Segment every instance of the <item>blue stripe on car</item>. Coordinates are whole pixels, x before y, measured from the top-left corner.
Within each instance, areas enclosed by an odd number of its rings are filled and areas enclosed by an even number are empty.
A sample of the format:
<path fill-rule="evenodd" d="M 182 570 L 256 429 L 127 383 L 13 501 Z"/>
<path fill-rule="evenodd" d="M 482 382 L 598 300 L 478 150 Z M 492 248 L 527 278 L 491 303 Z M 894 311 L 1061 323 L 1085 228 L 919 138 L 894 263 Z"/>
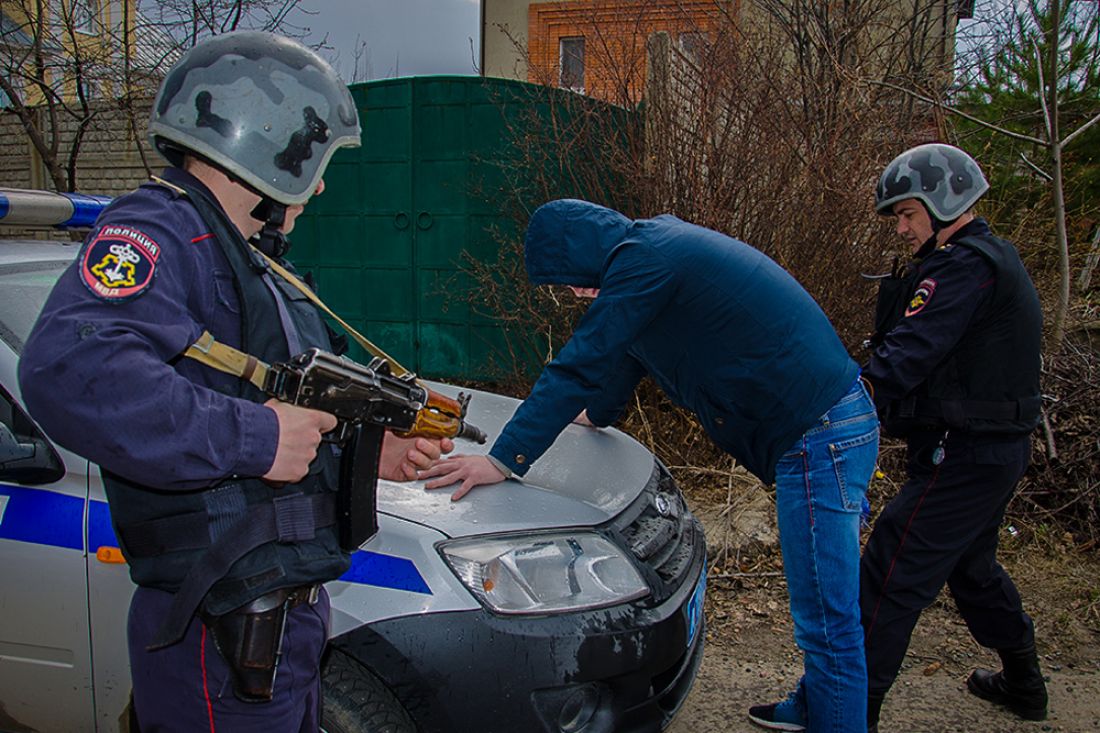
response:
<path fill-rule="evenodd" d="M 351 558 L 351 567 L 340 579 L 347 582 L 366 584 L 431 595 L 431 590 L 410 559 L 364 551 L 356 551 Z"/>
<path fill-rule="evenodd" d="M 119 547 L 119 543 L 114 532 L 107 503 L 99 501 L 91 501 L 89 506 L 88 529 L 88 546 L 93 553 L 101 546 Z"/>
<path fill-rule="evenodd" d="M 83 551 L 84 545 L 82 533 L 84 506 L 83 498 L 0 483 L 0 497 L 7 497 L 0 505 L 0 539 L 17 541 Z M 368 551 L 356 551 L 351 557 L 351 568 L 339 579 L 346 582 L 420 593 L 431 595 L 431 590 L 413 562 L 409 559 Z M 89 505 L 88 524 L 88 546 L 93 553 L 101 546 L 118 547 L 106 502 L 92 500 Z"/>
<path fill-rule="evenodd" d="M 7 496 L 6 506 L 0 519 L 0 539 L 5 539 L 79 550 L 83 550 L 84 544 L 81 530 L 83 523 L 84 502 L 82 498 L 51 492 L 0 484 L 0 496 Z"/>

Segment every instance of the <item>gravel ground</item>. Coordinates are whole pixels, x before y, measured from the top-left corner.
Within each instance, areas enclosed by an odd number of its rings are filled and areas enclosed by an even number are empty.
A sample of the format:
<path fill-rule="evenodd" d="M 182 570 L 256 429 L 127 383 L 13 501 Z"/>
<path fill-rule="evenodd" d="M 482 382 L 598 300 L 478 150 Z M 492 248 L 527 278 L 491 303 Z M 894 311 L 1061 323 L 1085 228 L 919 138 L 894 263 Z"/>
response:
<path fill-rule="evenodd" d="M 1070 733 L 1100 733 L 1100 557 L 1073 551 L 1067 538 L 1052 538 L 1025 532 L 1020 538 L 1004 537 L 1000 558 L 1019 586 L 1026 608 L 1033 618 L 1050 696 L 1050 714 L 1045 722 L 1026 722 L 967 693 L 964 680 L 974 666 L 998 667 L 997 655 L 976 645 L 946 595 L 922 615 L 899 680 L 886 700 L 880 725 L 881 733 L 1036 733 L 1050 731 Z M 711 573 L 706 604 L 707 646 L 701 670 L 693 690 L 667 733 L 731 733 L 760 730 L 747 721 L 746 712 L 750 705 L 778 700 L 797 682 L 802 660 L 793 640 L 778 552 L 759 549 L 772 540 L 765 506 L 695 508 L 707 528 L 710 556 L 720 564 Z M 756 553 L 746 572 L 745 554 L 729 538 L 735 535 L 741 543 L 752 542 Z"/>

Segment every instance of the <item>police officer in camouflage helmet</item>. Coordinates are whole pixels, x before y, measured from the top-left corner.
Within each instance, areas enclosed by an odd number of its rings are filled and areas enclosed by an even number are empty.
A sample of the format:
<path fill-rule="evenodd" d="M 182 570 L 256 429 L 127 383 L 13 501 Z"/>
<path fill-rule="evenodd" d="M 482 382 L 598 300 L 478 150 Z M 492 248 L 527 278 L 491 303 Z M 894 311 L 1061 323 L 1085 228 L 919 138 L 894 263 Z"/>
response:
<path fill-rule="evenodd" d="M 880 708 L 898 673 L 918 617 L 947 585 L 972 635 L 981 645 L 997 650 L 1003 662 L 1003 671 L 975 670 L 966 682 L 972 694 L 1005 706 L 1025 719 L 1045 719 L 1047 695 L 1035 648 L 1033 627 L 1012 581 L 996 560 L 998 532 L 1006 506 L 1030 459 L 1030 433 L 1039 422 L 1041 314 L 1038 296 L 1013 244 L 993 236 L 986 221 L 973 215 L 972 207 L 990 187 L 976 162 L 964 151 L 946 144 L 925 144 L 902 153 L 887 166 L 876 188 L 876 212 L 896 218 L 896 229 L 913 254 L 909 266 L 881 281 L 871 358 L 864 371 L 886 431 L 907 440 L 907 481 L 878 517 L 862 556 L 860 589 L 869 685 L 868 724 L 876 732 Z"/>
<path fill-rule="evenodd" d="M 969 211 L 988 190 L 989 185 L 976 162 L 962 150 L 949 145 L 934 143 L 915 147 L 895 158 L 881 175 L 876 191 L 876 211 L 883 215 L 891 215 L 893 204 L 914 197 L 926 207 L 932 219 L 933 229 L 937 231 Z"/>
<path fill-rule="evenodd" d="M 204 40 L 183 56 L 164 79 L 148 126 L 152 140 L 172 165 L 161 176 L 113 202 L 100 217 L 73 266 L 62 275 L 21 355 L 19 378 L 32 416 L 61 444 L 100 465 L 116 534 L 136 585 L 127 623 L 135 715 L 142 731 L 220 730 L 263 733 L 318 731 L 320 723 L 320 662 L 327 635 L 329 601 L 322 583 L 339 577 L 350 565 L 334 527 L 338 458 L 320 437 L 336 425 L 334 416 L 267 399 L 252 384 L 184 356 L 203 333 L 271 364 L 311 348 L 340 351 L 320 314 L 291 282 L 272 270 L 257 249 L 289 269 L 286 238 L 308 198 L 324 191 L 323 171 L 337 148 L 360 145 L 357 111 L 348 90 L 325 61 L 293 40 L 263 32 L 235 32 Z M 379 475 L 405 481 L 453 447 L 449 441 L 405 440 L 386 434 Z"/>

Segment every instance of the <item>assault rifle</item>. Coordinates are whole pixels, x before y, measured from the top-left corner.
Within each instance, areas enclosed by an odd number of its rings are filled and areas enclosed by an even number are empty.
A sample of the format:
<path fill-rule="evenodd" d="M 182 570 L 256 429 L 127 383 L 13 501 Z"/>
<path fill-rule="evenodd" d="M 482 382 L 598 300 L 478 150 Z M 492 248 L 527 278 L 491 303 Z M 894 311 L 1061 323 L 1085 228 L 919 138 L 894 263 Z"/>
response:
<path fill-rule="evenodd" d="M 377 532 L 376 489 L 384 429 L 389 429 L 401 437 L 458 438 L 486 443 L 486 433 L 464 420 L 471 396 L 460 393 L 457 399 L 446 397 L 420 384 L 411 372 L 399 377 L 392 374 L 389 363 L 381 357 L 374 358 L 367 366 L 313 347 L 288 361 L 274 364 L 268 368 L 263 388 L 267 395 L 289 403 L 334 414 L 338 421 L 337 427 L 324 439 L 341 447 L 340 490 L 337 495 L 337 515 L 341 546 L 350 553 Z"/>

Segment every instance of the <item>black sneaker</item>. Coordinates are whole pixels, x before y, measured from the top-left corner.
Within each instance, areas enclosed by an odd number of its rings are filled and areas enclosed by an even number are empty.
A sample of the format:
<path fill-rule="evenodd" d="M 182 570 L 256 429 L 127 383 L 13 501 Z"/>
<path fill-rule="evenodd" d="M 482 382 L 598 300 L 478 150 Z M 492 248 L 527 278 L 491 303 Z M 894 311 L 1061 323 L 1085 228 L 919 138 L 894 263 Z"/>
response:
<path fill-rule="evenodd" d="M 805 713 L 796 697 L 796 693 L 792 693 L 787 699 L 781 702 L 750 707 L 748 714 L 750 721 L 759 726 L 770 730 L 789 731 L 805 731 L 807 723 Z"/>

